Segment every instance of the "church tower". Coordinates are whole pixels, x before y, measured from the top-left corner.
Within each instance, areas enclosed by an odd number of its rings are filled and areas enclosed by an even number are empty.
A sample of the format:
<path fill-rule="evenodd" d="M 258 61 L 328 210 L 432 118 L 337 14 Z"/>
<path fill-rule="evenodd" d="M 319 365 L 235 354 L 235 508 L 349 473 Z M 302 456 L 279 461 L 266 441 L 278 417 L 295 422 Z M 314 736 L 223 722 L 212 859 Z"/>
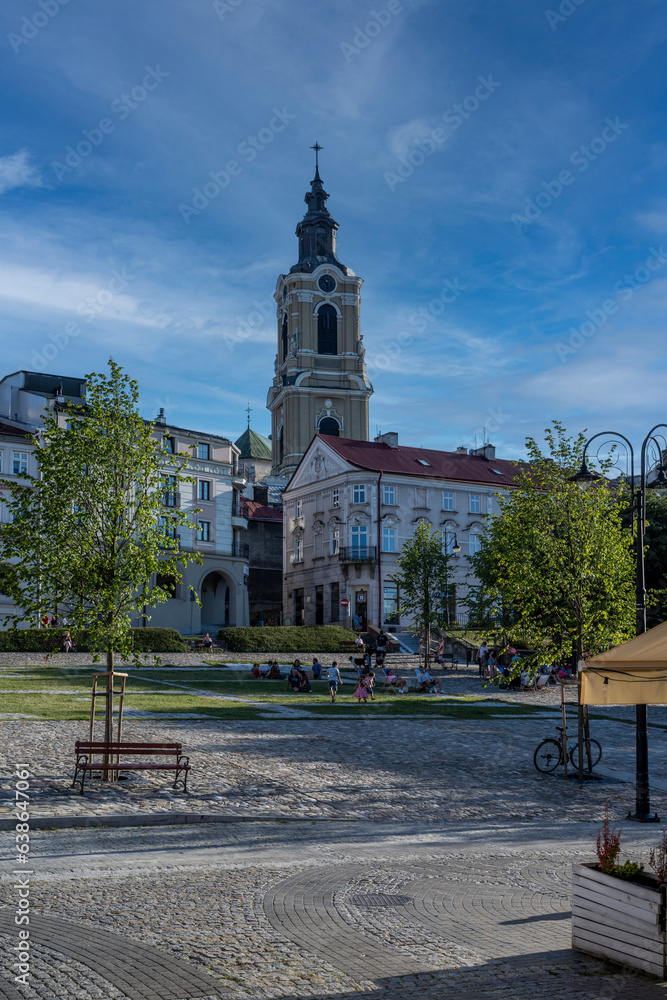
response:
<path fill-rule="evenodd" d="M 363 340 L 360 330 L 360 290 L 363 281 L 337 259 L 336 252 L 336 233 L 338 226 L 325 205 L 329 197 L 320 178 L 318 156 L 321 147 L 316 142 L 316 168 L 310 191 L 305 196 L 307 211 L 295 230 L 299 243 L 299 259 L 287 274 L 280 275 L 274 297 L 277 304 L 278 348 L 275 363 L 275 376 L 266 401 L 272 415 L 272 458 L 274 475 L 289 476 L 295 469 L 314 435 L 318 433 L 368 441 L 369 423 L 369 398 L 373 390 L 366 376 Z"/>

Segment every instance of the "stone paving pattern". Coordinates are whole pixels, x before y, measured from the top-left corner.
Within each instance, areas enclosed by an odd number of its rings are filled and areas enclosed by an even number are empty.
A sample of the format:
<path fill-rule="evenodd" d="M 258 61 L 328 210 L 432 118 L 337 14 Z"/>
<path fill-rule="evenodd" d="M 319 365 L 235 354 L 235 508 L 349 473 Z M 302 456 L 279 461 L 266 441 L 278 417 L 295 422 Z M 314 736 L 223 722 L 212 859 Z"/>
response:
<path fill-rule="evenodd" d="M 570 950 L 569 887 L 571 861 L 591 858 L 590 846 L 572 838 L 573 827 L 566 829 L 567 849 L 547 840 L 549 831 L 530 830 L 494 831 L 495 846 L 484 849 L 478 835 L 460 825 L 453 833 L 455 849 L 442 833 L 418 834 L 416 827 L 401 835 L 401 825 L 315 824 L 286 828 L 278 824 L 249 824 L 199 832 L 148 829 L 106 832 L 103 854 L 96 856 L 99 835 L 86 830 L 36 833 L 32 902 L 42 921 L 58 920 L 61 926 L 41 960 L 26 1000 L 87 996 L 115 1000 L 154 996 L 131 988 L 132 954 L 123 962 L 112 944 L 105 959 L 66 962 L 68 928 L 77 928 L 74 939 L 94 946 L 100 932 L 108 931 L 140 945 L 145 980 L 157 979 L 171 959 L 187 964 L 218 985 L 208 994 L 191 989 L 181 997 L 286 998 L 352 998 L 374 1000 L 486 998 L 571 1000 L 660 1000 L 666 986 Z M 388 908 L 363 908 L 351 898 L 377 892 L 406 895 L 412 902 Z M 176 984 L 166 976 L 153 995 L 161 1000 L 180 1000 Z M 2 903 L 10 902 L 9 876 L 3 880 Z"/>
<path fill-rule="evenodd" d="M 354 706 L 341 704 L 341 716 L 224 722 L 180 719 L 127 723 L 126 738 L 183 740 L 194 767 L 189 795 L 170 790 L 168 775 L 147 775 L 109 787 L 99 784 L 83 797 L 69 787 L 75 739 L 87 735 L 85 722 L 0 722 L 4 798 L 12 789 L 11 775 L 18 763 L 32 768 L 31 805 L 33 817 L 185 812 L 252 817 L 252 822 L 185 827 L 33 831 L 31 905 L 37 918 L 31 986 L 17 994 L 24 1000 L 220 1000 L 224 995 L 241 1000 L 319 998 L 367 1000 L 665 1000 L 665 985 L 570 950 L 569 885 L 571 862 L 591 859 L 606 798 L 616 825 L 633 803 L 634 787 L 619 780 L 583 784 L 537 773 L 531 761 L 536 744 L 558 724 L 553 707 L 542 717 L 512 715 L 511 698 L 535 700 L 531 694 L 499 694 L 497 717 L 481 720 L 353 716 Z M 634 767 L 634 728 L 610 717 L 593 721 L 593 733 L 603 745 L 605 773 L 618 776 Z M 652 727 L 649 735 L 654 781 L 653 807 L 667 813 L 667 749 L 664 730 Z M 624 824 L 623 855 L 644 861 L 660 829 Z M 0 907 L 12 905 L 12 834 L 0 833 Z M 11 982 L 10 951 L 2 948 L 0 997 L 18 1000 Z M 379 893 L 409 897 L 404 904 L 368 908 L 362 897 Z M 107 934 L 111 959 L 96 961 L 98 934 Z M 8 926 L 0 918 L 0 940 L 9 945 Z M 448 680 L 470 688 L 471 677 Z"/>

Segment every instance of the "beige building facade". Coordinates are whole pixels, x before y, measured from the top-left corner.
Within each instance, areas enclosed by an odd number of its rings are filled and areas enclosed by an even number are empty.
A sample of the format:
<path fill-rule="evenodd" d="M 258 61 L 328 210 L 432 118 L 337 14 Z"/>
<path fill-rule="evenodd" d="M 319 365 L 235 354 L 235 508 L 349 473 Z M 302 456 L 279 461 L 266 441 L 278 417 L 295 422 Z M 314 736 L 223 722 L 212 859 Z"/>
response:
<path fill-rule="evenodd" d="M 246 537 L 248 523 L 240 501 L 247 481 L 239 470 L 239 449 L 227 438 L 170 425 L 161 410 L 155 422 L 155 433 L 164 439 L 170 452 L 188 455 L 184 472 L 195 481 L 171 486 L 170 478 L 177 470 L 176 459 L 165 458 L 164 520 L 168 521 L 170 509 L 199 510 L 193 517 L 195 530 L 177 529 L 181 550 L 200 553 L 203 565 L 191 564 L 182 570 L 183 581 L 174 585 L 172 598 L 137 618 L 136 626 L 172 627 L 185 634 L 213 633 L 226 625 L 248 625 L 248 548 Z M 63 376 L 19 371 L 0 380 L 0 469 L 3 477 L 19 479 L 25 473 L 37 475 L 37 457 L 28 437 L 42 426 L 45 407 L 51 410 L 62 424 L 66 419 L 65 408 L 68 402 L 81 405 L 85 402 L 85 380 Z M 0 593 L 0 629 L 13 608 L 8 599 Z M 0 520 L 8 518 L 0 483 Z M 191 587 L 199 596 L 202 608 L 191 598 Z"/>
<path fill-rule="evenodd" d="M 461 615 L 460 601 L 474 581 L 467 578 L 470 555 L 479 550 L 485 518 L 498 509 L 495 494 L 511 487 L 516 470 L 512 462 L 496 459 L 493 445 L 469 451 L 444 452 L 399 446 L 397 433 L 379 435 L 373 442 L 317 436 L 310 445 L 284 493 L 284 624 L 307 625 L 335 622 L 347 623 L 356 615 L 360 625 L 380 625 L 389 631 L 402 631 L 412 626 L 400 613 L 400 593 L 392 578 L 397 568 L 397 556 L 422 519 L 443 534 L 443 544 L 453 556 L 451 593 L 444 595 L 452 618 Z"/>
<path fill-rule="evenodd" d="M 274 295 L 277 313 L 278 346 L 273 383 L 268 393 L 267 404 L 272 416 L 272 453 L 273 471 L 276 476 L 289 476 L 296 468 L 316 433 L 366 440 L 369 432 L 368 403 L 372 388 L 366 374 L 363 339 L 360 328 L 361 279 L 339 261 L 336 252 L 337 225 L 325 205 L 328 199 L 316 165 L 316 173 L 305 199 L 308 209 L 296 232 L 299 242 L 299 259 L 288 274 L 280 274 Z"/>

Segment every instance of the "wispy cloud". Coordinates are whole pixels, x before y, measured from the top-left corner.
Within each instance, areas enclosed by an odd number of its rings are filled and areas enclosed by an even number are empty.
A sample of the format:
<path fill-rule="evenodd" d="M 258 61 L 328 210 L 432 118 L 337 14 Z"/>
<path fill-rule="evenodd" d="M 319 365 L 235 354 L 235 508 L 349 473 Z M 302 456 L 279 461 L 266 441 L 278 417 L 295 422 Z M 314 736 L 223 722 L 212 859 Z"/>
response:
<path fill-rule="evenodd" d="M 42 187 L 42 182 L 39 171 L 30 161 L 30 154 L 28 148 L 23 148 L 14 153 L 4 157 L 0 157 L 0 194 L 19 187 Z"/>

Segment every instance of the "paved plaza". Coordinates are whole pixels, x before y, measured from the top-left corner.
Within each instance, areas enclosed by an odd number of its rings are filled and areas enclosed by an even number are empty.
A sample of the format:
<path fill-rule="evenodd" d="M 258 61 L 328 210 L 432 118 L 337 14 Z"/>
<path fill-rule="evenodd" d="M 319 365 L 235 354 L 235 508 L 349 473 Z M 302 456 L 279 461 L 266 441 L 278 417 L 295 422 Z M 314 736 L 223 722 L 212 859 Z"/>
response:
<path fill-rule="evenodd" d="M 173 791 L 165 774 L 144 774 L 109 787 L 93 782 L 85 796 L 70 788 L 74 740 L 85 735 L 85 722 L 2 721 L 3 776 L 20 763 L 32 768 L 31 809 L 35 825 L 93 822 L 117 825 L 32 830 L 31 939 L 33 948 L 30 986 L 14 987 L 9 947 L 5 948 L 0 996 L 12 1000 L 171 1000 L 229 998 L 304 998 L 526 1000 L 665 1000 L 667 985 L 570 950 L 570 883 L 572 862 L 594 859 L 595 839 L 606 799 L 617 825 L 633 802 L 634 730 L 620 711 L 592 721 L 593 733 L 604 746 L 603 781 L 584 784 L 538 773 L 531 762 L 535 745 L 558 725 L 553 698 L 543 700 L 543 715 L 516 716 L 509 694 L 488 719 L 355 717 L 346 706 L 340 717 L 289 716 L 230 722 L 184 719 L 128 721 L 125 738 L 182 740 L 193 764 L 188 795 Z M 654 806 L 667 817 L 667 743 L 662 725 L 649 727 L 654 780 Z M 13 833 L 3 831 L 0 941 L 12 941 Z M 623 822 L 622 855 L 645 861 L 661 829 Z M 165 825 L 122 826 L 138 817 Z M 662 708 L 650 720 L 663 723 Z M 12 789 L 5 776 L 3 795 Z"/>

